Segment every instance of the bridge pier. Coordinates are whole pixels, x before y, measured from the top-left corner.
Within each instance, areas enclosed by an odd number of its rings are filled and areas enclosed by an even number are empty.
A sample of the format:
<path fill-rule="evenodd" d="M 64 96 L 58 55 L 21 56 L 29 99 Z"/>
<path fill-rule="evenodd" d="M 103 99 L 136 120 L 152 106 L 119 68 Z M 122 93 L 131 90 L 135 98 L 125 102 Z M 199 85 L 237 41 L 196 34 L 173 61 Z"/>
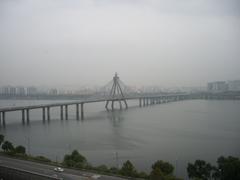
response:
<path fill-rule="evenodd" d="M 85 119 L 84 118 L 84 103 L 81 103 L 81 120 Z"/>
<path fill-rule="evenodd" d="M 45 123 L 45 108 L 43 106 L 42 111 L 42 118 Z"/>
<path fill-rule="evenodd" d="M 122 110 L 122 104 L 120 100 L 119 101 L 120 110 Z"/>
<path fill-rule="evenodd" d="M 65 105 L 65 119 L 68 120 L 68 105 Z"/>
<path fill-rule="evenodd" d="M 22 124 L 25 124 L 25 111 L 23 110 L 21 110 L 22 114 Z"/>
<path fill-rule="evenodd" d="M 109 110 L 108 107 L 109 101 L 107 99 L 105 106 L 106 110 L 108 111 Z"/>
<path fill-rule="evenodd" d="M 26 109 L 27 122 L 28 125 L 30 121 L 29 114 L 29 109 Z"/>
<path fill-rule="evenodd" d="M 47 107 L 47 118 L 49 122 L 50 119 L 50 107 Z"/>
<path fill-rule="evenodd" d="M 139 107 L 142 107 L 142 98 L 139 98 Z"/>
<path fill-rule="evenodd" d="M 4 128 L 6 126 L 5 119 L 5 112 L 2 112 L 2 122 Z"/>
<path fill-rule="evenodd" d="M 61 104 L 60 109 L 60 119 L 63 120 L 63 106 Z"/>
<path fill-rule="evenodd" d="M 76 104 L 76 119 L 79 120 L 79 104 Z"/>
<path fill-rule="evenodd" d="M 113 102 L 112 100 L 111 105 L 112 110 L 114 110 L 114 100 Z"/>
<path fill-rule="evenodd" d="M 123 100 L 125 104 L 125 108 L 128 109 L 128 105 L 126 101 L 127 100 Z"/>

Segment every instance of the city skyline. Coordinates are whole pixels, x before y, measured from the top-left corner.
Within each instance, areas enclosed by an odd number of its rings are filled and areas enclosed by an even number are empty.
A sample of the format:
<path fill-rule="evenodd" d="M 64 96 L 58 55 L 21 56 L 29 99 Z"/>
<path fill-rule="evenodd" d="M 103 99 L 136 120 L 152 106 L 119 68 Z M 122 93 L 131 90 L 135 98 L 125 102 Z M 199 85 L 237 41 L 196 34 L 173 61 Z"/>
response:
<path fill-rule="evenodd" d="M 240 39 L 239 32 L 240 24 L 239 1 L 235 0 L 209 1 L 205 0 L 199 1 L 191 1 L 185 0 L 180 3 L 176 0 L 164 1 L 110 1 L 106 0 L 100 2 L 95 0 L 87 1 L 27 1 L 0 1 L 1 10 L 0 19 L 0 41 L 0 85 L 11 84 L 54 86 L 64 86 L 77 84 L 87 86 L 100 86 L 110 79 L 113 74 L 117 71 L 126 84 L 141 86 L 162 86 L 166 87 L 183 86 L 204 86 L 208 81 L 229 80 L 240 79 L 240 48 Z"/>

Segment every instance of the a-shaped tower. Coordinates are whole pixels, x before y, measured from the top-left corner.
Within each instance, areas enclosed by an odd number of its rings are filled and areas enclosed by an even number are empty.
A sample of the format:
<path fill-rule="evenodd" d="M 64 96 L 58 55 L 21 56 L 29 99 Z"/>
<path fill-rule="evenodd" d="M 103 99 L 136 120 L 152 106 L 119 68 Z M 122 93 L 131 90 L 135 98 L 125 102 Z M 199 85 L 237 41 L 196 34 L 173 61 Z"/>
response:
<path fill-rule="evenodd" d="M 117 101 L 119 102 L 120 109 L 122 109 L 122 101 L 124 102 L 126 110 L 128 107 L 125 97 L 124 97 L 122 89 L 119 82 L 119 78 L 116 72 L 115 75 L 113 78 L 113 84 L 108 98 L 107 99 L 105 107 L 108 111 L 109 108 L 108 107 L 110 101 L 112 102 L 111 105 L 112 111 L 114 108 L 114 102 Z"/>

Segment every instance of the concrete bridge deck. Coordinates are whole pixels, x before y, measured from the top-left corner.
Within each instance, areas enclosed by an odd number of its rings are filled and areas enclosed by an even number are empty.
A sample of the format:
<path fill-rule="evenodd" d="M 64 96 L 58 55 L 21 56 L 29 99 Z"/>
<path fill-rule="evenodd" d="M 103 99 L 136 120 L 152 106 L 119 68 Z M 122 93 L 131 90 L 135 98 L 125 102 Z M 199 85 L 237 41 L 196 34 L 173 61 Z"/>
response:
<path fill-rule="evenodd" d="M 5 114 L 6 112 L 17 111 L 21 111 L 22 113 L 22 123 L 25 124 L 25 120 L 26 118 L 28 124 L 30 119 L 29 115 L 29 111 L 35 109 L 42 109 L 42 118 L 44 122 L 46 119 L 46 114 L 47 116 L 47 120 L 50 120 L 50 108 L 56 107 L 60 107 L 60 119 L 63 120 L 64 108 L 65 106 L 65 118 L 67 121 L 68 117 L 68 106 L 73 105 L 77 106 L 76 107 L 76 119 L 84 119 L 84 104 L 91 103 L 104 102 L 111 101 L 112 103 L 112 111 L 114 108 L 114 102 L 119 102 L 120 104 L 120 108 L 122 108 L 121 105 L 121 101 L 132 100 L 139 100 L 139 107 L 151 104 L 159 104 L 163 102 L 165 103 L 166 102 L 176 100 L 186 99 L 190 95 L 188 94 L 176 94 L 158 95 L 154 94 L 156 95 L 128 96 L 124 97 L 104 98 L 105 97 L 99 98 L 94 98 L 76 101 L 57 103 L 46 104 L 36 105 L 25 106 L 9 107 L 0 108 L 0 126 L 2 123 L 4 127 L 5 125 Z M 81 111 L 79 114 L 79 105 L 81 106 L 80 111 Z M 109 109 L 105 106 L 108 111 Z"/>
<path fill-rule="evenodd" d="M 25 124 L 25 119 L 29 124 L 30 119 L 29 115 L 29 111 L 35 109 L 42 109 L 42 121 L 50 120 L 50 108 L 56 107 L 60 107 L 60 119 L 63 120 L 65 115 L 65 119 L 68 120 L 68 106 L 76 106 L 76 119 L 84 119 L 84 104 L 91 103 L 103 102 L 107 102 L 111 101 L 112 103 L 111 109 L 114 110 L 114 102 L 119 102 L 121 109 L 121 101 L 132 100 L 139 100 L 139 107 L 146 106 L 152 104 L 159 104 L 169 102 L 182 100 L 189 99 L 240 99 L 240 95 L 238 93 L 233 95 L 234 94 L 221 94 L 201 93 L 197 93 L 193 94 L 189 93 L 180 93 L 178 94 L 152 94 L 136 95 L 121 97 L 108 98 L 104 97 L 99 98 L 95 97 L 90 98 L 77 101 L 66 102 L 46 104 L 34 105 L 26 106 L 8 107 L 0 108 L 0 125 L 5 126 L 5 113 L 13 111 L 22 111 L 22 123 Z M 107 110 L 109 110 L 107 106 L 105 106 Z M 79 110 L 79 104 L 80 106 L 80 113 Z"/>

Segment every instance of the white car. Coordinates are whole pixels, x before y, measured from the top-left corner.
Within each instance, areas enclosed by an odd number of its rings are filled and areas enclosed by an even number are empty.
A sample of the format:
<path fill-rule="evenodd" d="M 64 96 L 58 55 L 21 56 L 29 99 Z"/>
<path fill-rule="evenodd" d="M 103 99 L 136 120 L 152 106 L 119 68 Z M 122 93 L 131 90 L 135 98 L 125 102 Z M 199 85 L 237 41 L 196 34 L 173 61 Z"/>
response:
<path fill-rule="evenodd" d="M 97 179 L 101 177 L 102 176 L 96 174 L 90 177 L 93 179 Z"/>
<path fill-rule="evenodd" d="M 57 167 L 53 169 L 55 170 L 53 171 L 62 172 L 64 171 L 64 169 L 60 167 Z"/>

